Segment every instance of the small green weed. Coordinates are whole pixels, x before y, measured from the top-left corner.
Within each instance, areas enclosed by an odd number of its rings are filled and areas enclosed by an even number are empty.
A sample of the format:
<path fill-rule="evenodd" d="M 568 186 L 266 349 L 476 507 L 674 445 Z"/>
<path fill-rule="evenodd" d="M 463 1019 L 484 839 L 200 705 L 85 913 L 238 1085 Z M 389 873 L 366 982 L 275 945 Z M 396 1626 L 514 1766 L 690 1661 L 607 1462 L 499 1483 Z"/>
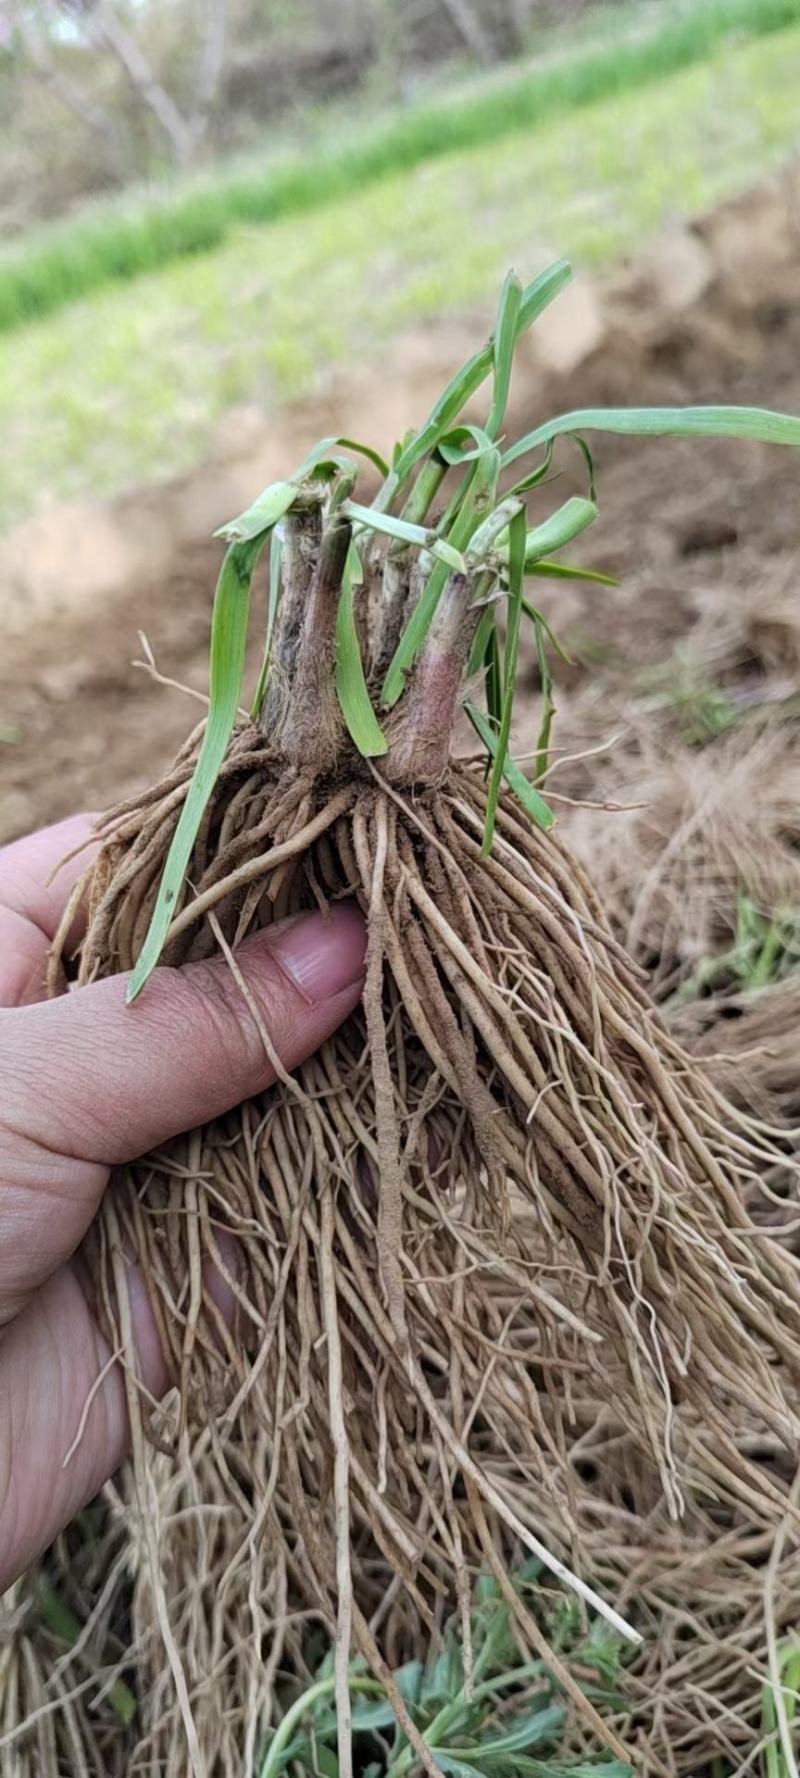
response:
<path fill-rule="evenodd" d="M 566 1710 L 557 1684 L 544 1661 L 527 1659 L 516 1635 L 509 1610 L 492 1578 L 480 1579 L 471 1618 L 472 1670 L 467 1674 L 460 1634 L 448 1631 L 441 1651 L 427 1661 L 411 1660 L 392 1677 L 439 1770 L 453 1778 L 633 1778 L 633 1769 L 622 1761 L 601 1756 L 576 1761 L 561 1757 Z M 312 1684 L 291 1703 L 262 1751 L 259 1778 L 277 1778 L 289 1768 L 313 1778 L 338 1778 L 334 1659 L 332 1650 L 323 1657 Z M 618 1686 L 623 1643 L 598 1619 L 586 1630 L 572 1601 L 561 1598 L 547 1611 L 547 1632 L 555 1652 L 577 1674 L 586 1696 L 610 1714 L 623 1708 Z M 355 1768 L 366 1778 L 407 1778 L 419 1768 L 414 1751 L 399 1726 L 383 1686 L 354 1661 L 350 1683 Z M 531 1562 L 517 1571 L 516 1586 L 541 1606 L 538 1564 Z"/>
<path fill-rule="evenodd" d="M 744 890 L 740 890 L 737 899 L 736 929 L 732 945 L 717 956 L 702 958 L 690 976 L 665 1003 L 665 1011 L 673 1012 L 722 988 L 753 991 L 778 983 L 800 965 L 800 911 L 780 910 L 768 916 L 761 912 L 754 901 Z"/>

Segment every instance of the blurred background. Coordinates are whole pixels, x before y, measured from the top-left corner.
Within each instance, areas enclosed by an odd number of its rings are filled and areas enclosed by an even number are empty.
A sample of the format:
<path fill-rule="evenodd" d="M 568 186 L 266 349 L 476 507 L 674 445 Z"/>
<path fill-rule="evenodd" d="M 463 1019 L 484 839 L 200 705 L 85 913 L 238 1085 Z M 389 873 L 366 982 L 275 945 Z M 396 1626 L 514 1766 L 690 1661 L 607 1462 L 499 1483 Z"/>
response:
<path fill-rule="evenodd" d="M 273 476 L 288 473 L 320 433 L 364 433 L 384 449 L 426 411 L 442 383 L 488 333 L 499 282 L 510 263 L 524 279 L 562 253 L 574 259 L 578 277 L 520 353 L 512 423 L 585 401 L 752 400 L 800 410 L 796 151 L 800 81 L 800 0 L 296 0 L 0 0 L 0 607 L 5 643 L 0 671 L 0 839 L 82 805 L 102 806 L 161 769 L 197 710 L 154 680 L 151 654 L 163 675 L 202 691 L 211 599 L 220 550 L 211 533 Z M 602 512 L 587 556 L 620 579 L 619 590 L 561 591 L 552 612 L 577 653 L 571 670 L 559 662 L 564 746 L 571 719 L 585 742 L 627 723 L 633 663 L 639 702 L 664 707 L 663 668 L 682 701 L 731 696 L 692 654 L 690 635 L 722 590 L 726 611 L 795 592 L 799 471 L 779 453 L 754 447 L 614 446 L 599 450 Z"/>

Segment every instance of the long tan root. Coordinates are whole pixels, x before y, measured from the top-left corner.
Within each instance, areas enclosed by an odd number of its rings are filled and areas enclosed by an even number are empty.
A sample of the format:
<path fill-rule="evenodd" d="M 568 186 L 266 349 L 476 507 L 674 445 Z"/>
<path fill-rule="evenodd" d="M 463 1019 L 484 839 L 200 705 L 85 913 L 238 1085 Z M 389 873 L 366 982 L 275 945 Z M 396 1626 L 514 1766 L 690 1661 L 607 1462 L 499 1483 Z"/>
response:
<path fill-rule="evenodd" d="M 119 1174 L 91 1244 L 99 1300 L 120 1342 L 124 1319 L 111 1270 L 120 1242 L 140 1263 L 182 1400 L 177 1419 L 153 1419 L 131 1389 L 131 1413 L 163 1449 L 147 1456 L 160 1492 L 158 1561 L 184 1674 L 156 1674 L 140 1754 L 171 1773 L 176 1687 L 189 1735 L 199 1734 L 208 1771 L 238 1769 L 268 1728 L 270 1690 L 261 1673 L 291 1642 L 298 1664 L 309 1614 L 338 1636 L 342 1696 L 350 1630 L 368 1622 L 390 1666 L 417 1650 L 486 1562 L 486 1524 L 502 1565 L 533 1549 L 572 1584 L 599 1577 L 607 1616 L 680 1623 L 683 1577 L 708 1557 L 719 1513 L 731 1524 L 730 1573 L 783 1522 L 799 1430 L 800 1289 L 794 1256 L 755 1233 L 743 1199 L 756 1193 L 775 1140 L 763 1124 L 731 1111 L 662 1025 L 575 861 L 501 804 L 493 856 L 482 860 L 483 778 L 456 764 L 442 786 L 413 801 L 374 778 L 326 788 L 276 766 L 255 728 L 238 732 L 205 819 L 166 953 L 171 963 L 234 947 L 253 926 L 347 893 L 369 914 L 371 947 L 365 1007 L 289 1083 Z M 130 968 L 139 949 L 192 764 L 187 751 L 160 792 L 119 812 L 86 890 L 91 910 L 78 979 Z M 242 1311 L 236 1338 L 223 1327 L 205 1282 L 209 1260 L 225 1272 L 220 1231 L 237 1236 L 245 1270 L 230 1281 Z M 666 1577 L 632 1580 L 642 1509 L 650 1514 Z M 730 1612 L 731 1643 L 755 1659 L 747 1604 Z M 149 1579 L 139 1581 L 137 1613 L 162 1612 Z M 223 1711 L 217 1693 L 224 1672 L 236 1673 L 234 1709 Z M 658 1724 L 647 1726 L 653 1760 L 664 1757 Z"/>

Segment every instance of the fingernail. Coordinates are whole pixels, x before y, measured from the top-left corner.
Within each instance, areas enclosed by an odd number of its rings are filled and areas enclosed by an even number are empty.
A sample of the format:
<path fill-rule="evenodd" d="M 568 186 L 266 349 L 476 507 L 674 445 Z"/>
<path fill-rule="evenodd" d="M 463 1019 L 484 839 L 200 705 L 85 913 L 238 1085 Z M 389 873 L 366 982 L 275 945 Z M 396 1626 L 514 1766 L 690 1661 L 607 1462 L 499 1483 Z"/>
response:
<path fill-rule="evenodd" d="M 306 1000 L 320 1002 L 331 998 L 360 980 L 365 971 L 366 933 L 363 918 L 353 902 L 334 904 L 327 913 L 313 912 L 276 934 L 272 944 L 273 955 Z"/>

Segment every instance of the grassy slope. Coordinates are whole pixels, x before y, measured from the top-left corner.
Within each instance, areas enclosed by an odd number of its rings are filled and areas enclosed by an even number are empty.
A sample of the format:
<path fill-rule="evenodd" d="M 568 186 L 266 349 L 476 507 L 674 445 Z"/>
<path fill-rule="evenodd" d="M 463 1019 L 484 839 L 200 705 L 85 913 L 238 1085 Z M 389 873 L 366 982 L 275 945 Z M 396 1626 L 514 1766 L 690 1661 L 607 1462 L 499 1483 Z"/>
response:
<path fill-rule="evenodd" d="M 239 224 L 261 224 L 316 209 L 399 170 L 408 170 L 441 155 L 502 140 L 518 129 L 536 129 L 555 115 L 631 91 L 706 59 L 720 42 L 736 33 L 755 38 L 800 22 L 800 0 L 662 0 L 658 12 L 644 17 L 618 15 L 615 32 L 603 31 L 602 13 L 591 36 L 547 37 L 533 63 L 512 65 L 497 79 L 478 80 L 368 125 L 357 117 L 355 130 L 341 130 L 333 139 L 323 117 L 315 149 L 220 166 L 209 175 L 124 198 L 29 234 L 0 256 L 0 329 L 11 329 L 102 287 L 164 266 L 172 260 L 220 247 Z"/>
<path fill-rule="evenodd" d="M 251 399 L 270 405 L 308 390 L 325 366 L 362 352 L 376 357 L 394 334 L 448 308 L 489 299 L 509 260 L 526 275 L 545 257 L 566 251 L 585 264 L 598 263 L 625 249 L 671 214 L 685 214 L 714 202 L 779 161 L 794 141 L 800 56 L 800 26 L 720 51 L 707 63 L 547 124 L 392 175 L 310 214 L 237 230 L 222 247 L 78 302 L 34 326 L 0 337 L 0 415 L 5 463 L 0 494 L 0 522 L 7 524 L 37 502 L 41 490 L 58 495 L 106 491 L 189 464 L 204 446 L 210 423 L 232 402 Z"/>

